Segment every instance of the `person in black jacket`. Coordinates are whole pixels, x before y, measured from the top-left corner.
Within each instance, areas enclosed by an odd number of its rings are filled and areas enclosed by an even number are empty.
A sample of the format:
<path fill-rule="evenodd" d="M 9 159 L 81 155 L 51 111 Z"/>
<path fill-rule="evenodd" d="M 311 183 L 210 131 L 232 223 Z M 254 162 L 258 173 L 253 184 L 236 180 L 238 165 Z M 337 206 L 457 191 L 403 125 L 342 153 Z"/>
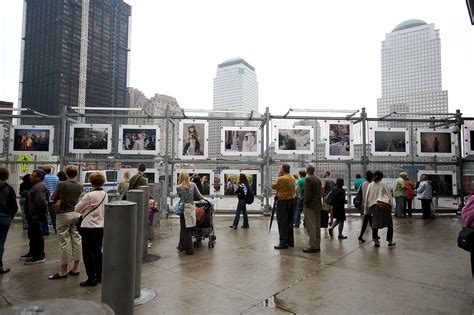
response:
<path fill-rule="evenodd" d="M 20 200 L 20 205 L 22 212 L 22 219 L 23 229 L 26 230 L 28 229 L 28 219 L 29 221 L 28 214 L 27 195 L 29 191 L 33 186 L 33 184 L 30 179 L 30 174 L 25 174 L 22 179 L 22 183 L 21 183 L 19 188 Z"/>
<path fill-rule="evenodd" d="M 248 229 L 249 227 L 248 216 L 246 206 L 246 199 L 247 193 L 250 189 L 248 179 L 245 174 L 241 173 L 239 177 L 239 184 L 236 193 L 238 198 L 238 202 L 235 217 L 233 223 L 230 227 L 236 230 L 238 226 L 240 217 L 241 211 L 243 215 L 243 224 L 242 229 Z"/>
<path fill-rule="evenodd" d="M 332 225 L 328 230 L 331 237 L 333 236 L 333 230 L 338 224 L 339 226 L 338 231 L 339 229 L 338 239 L 343 240 L 348 238 L 342 234 L 344 226 L 344 221 L 346 220 L 345 205 L 347 203 L 345 190 L 343 189 L 344 181 L 341 177 L 336 180 L 336 186 L 333 190 L 331 201 L 331 203 L 333 210 L 333 215 L 334 221 Z"/>
<path fill-rule="evenodd" d="M 320 250 L 320 241 L 321 239 L 320 234 L 321 218 L 322 204 L 321 199 L 323 190 L 321 181 L 318 177 L 314 175 L 315 171 L 315 165 L 310 163 L 306 168 L 307 178 L 306 176 L 303 198 L 303 211 L 309 238 L 309 247 L 303 249 L 303 252 L 308 253 L 318 253 Z"/>
<path fill-rule="evenodd" d="M 7 182 L 9 175 L 8 169 L 2 167 L 0 170 L 0 274 L 8 273 L 11 269 L 3 267 L 3 259 L 4 247 L 9 229 L 14 216 L 18 209 L 18 206 L 16 200 L 16 195 L 14 190 Z"/>

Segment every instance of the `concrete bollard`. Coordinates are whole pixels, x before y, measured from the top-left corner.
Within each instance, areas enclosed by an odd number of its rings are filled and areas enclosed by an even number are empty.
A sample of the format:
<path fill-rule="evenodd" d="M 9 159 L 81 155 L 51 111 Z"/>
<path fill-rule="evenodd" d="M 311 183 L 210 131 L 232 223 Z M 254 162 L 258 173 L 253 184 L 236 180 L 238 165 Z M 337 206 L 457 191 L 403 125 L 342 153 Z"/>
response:
<path fill-rule="evenodd" d="M 133 314 L 134 302 L 135 266 L 137 213 L 137 204 L 129 201 L 115 201 L 105 205 L 104 230 L 103 265 L 103 270 L 101 294 L 101 301 L 111 307 L 117 315 L 126 315 Z"/>
<path fill-rule="evenodd" d="M 135 202 L 137 205 L 136 219 L 137 224 L 136 233 L 136 245 L 135 268 L 135 298 L 139 298 L 141 293 L 141 277 L 142 265 L 143 237 L 143 225 L 138 223 L 143 221 L 144 212 L 139 210 L 144 207 L 144 192 L 141 190 L 134 189 L 136 190 L 129 190 L 127 193 L 127 201 Z"/>
<path fill-rule="evenodd" d="M 143 231 L 142 229 L 143 235 L 143 239 L 142 258 L 143 261 L 147 260 L 148 252 L 148 203 L 150 196 L 150 188 L 147 184 L 146 186 L 139 186 L 138 189 L 143 190 L 144 194 L 144 206 L 142 210 L 144 214 L 144 220 L 142 221 Z M 141 224 L 140 223 L 137 222 L 137 224 Z"/>

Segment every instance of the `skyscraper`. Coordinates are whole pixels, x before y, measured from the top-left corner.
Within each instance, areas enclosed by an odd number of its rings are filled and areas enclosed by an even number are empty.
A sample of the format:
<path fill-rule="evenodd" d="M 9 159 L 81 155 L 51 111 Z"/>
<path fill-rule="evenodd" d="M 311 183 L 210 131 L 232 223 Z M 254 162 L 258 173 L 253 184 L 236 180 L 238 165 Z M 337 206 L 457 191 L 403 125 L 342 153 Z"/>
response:
<path fill-rule="evenodd" d="M 382 43 L 382 96 L 378 101 L 378 117 L 382 117 L 393 112 L 413 112 L 448 113 L 448 92 L 442 90 L 441 49 L 439 30 L 436 30 L 434 24 L 429 24 L 420 20 L 407 20 L 395 27 L 391 33 L 387 34 L 385 39 Z M 391 122 L 386 124 L 392 127 L 403 127 L 407 125 L 402 122 Z M 408 115 L 407 118 L 429 118 L 426 116 Z M 405 115 L 394 115 L 391 117 L 405 117 Z"/>
<path fill-rule="evenodd" d="M 127 107 L 127 73 L 129 46 L 129 20 L 132 8 L 122 0 L 25 0 L 24 7 L 22 66 L 20 81 L 20 106 L 24 108 L 28 107 L 47 114 L 57 114 L 62 106 L 113 107 Z"/>
<path fill-rule="evenodd" d="M 241 57 L 229 59 L 218 65 L 216 76 L 214 80 L 213 107 L 213 111 L 233 111 L 242 113 L 216 113 L 216 115 L 234 117 L 242 116 L 251 112 L 258 113 L 258 85 L 255 68 Z M 209 157 L 217 157 L 220 153 L 220 146 L 221 128 L 225 126 L 245 126 L 245 121 L 214 121 L 210 121 Z"/>

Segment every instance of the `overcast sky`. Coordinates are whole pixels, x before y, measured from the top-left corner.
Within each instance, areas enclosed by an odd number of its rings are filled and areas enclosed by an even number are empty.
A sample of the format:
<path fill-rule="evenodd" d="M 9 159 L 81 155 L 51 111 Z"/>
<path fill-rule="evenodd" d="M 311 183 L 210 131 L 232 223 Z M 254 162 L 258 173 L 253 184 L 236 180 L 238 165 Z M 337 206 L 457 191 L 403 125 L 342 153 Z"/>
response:
<path fill-rule="evenodd" d="M 356 1 L 350 0 L 328 1 L 301 0 L 297 1 L 257 0 L 188 0 L 127 0 L 132 7 L 131 52 L 129 85 L 141 90 L 150 98 L 155 92 L 176 97 L 183 108 L 212 108 L 213 82 L 218 64 L 232 57 L 242 57 L 255 67 L 259 84 L 259 110 L 263 111 L 268 106 L 274 114 L 285 113 L 289 107 L 298 108 L 359 109 L 363 106 L 367 107 L 370 117 L 375 117 L 377 100 L 381 95 L 381 43 L 396 25 L 408 19 L 420 19 L 433 24 L 440 30 L 442 53 L 443 89 L 448 90 L 450 112 L 460 108 L 466 116 L 474 116 L 472 101 L 472 76 L 474 72 L 474 28 L 470 22 L 464 0 L 374 0 Z M 0 99 L 17 103 L 23 0 L 0 0 Z"/>

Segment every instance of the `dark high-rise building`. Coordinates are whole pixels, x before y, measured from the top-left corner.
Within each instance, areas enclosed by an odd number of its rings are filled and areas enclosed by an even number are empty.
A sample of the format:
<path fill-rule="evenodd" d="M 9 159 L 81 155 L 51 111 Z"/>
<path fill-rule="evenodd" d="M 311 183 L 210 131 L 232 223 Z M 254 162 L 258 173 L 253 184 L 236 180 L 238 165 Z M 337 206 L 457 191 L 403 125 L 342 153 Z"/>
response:
<path fill-rule="evenodd" d="M 25 0 L 23 34 L 22 66 L 20 82 L 20 105 L 24 108 L 30 108 L 48 114 L 57 114 L 62 106 L 111 107 L 127 107 L 127 73 L 129 46 L 129 19 L 131 15 L 131 7 L 122 0 Z"/>

